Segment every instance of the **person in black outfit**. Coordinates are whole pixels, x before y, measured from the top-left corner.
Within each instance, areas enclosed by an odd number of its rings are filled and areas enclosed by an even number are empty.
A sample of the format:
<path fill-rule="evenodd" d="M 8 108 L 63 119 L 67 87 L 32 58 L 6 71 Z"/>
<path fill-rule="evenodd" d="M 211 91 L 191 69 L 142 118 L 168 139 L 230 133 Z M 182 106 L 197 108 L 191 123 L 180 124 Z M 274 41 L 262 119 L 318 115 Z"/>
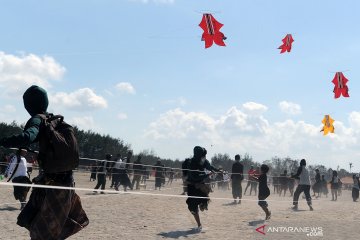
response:
<path fill-rule="evenodd" d="M 325 195 L 327 199 L 328 195 L 328 186 L 327 186 L 328 184 L 325 178 L 325 175 L 322 175 L 321 178 L 321 193 Z"/>
<path fill-rule="evenodd" d="M 295 179 L 290 177 L 286 180 L 288 181 L 288 187 L 291 197 L 293 197 L 295 184 Z M 290 176 L 292 176 L 295 174 L 292 172 L 291 171 Z"/>
<path fill-rule="evenodd" d="M 269 168 L 267 165 L 263 164 L 262 164 L 260 168 L 261 172 L 260 176 L 257 179 L 259 183 L 259 187 L 258 200 L 259 198 L 258 204 L 263 210 L 266 214 L 266 216 L 265 220 L 266 220 L 270 219 L 271 215 L 271 213 L 268 208 L 268 203 L 264 200 L 270 195 L 270 191 L 267 184 L 267 175 L 266 175 L 269 170 Z"/>
<path fill-rule="evenodd" d="M 164 166 L 159 159 L 157 162 L 153 169 L 155 170 L 155 191 L 158 188 L 160 192 L 161 187 L 163 183 L 164 175 Z"/>
<path fill-rule="evenodd" d="M 313 196 L 317 198 L 320 196 L 321 188 L 321 176 L 319 170 L 320 169 L 316 169 L 315 182 L 313 186 L 312 185 L 313 191 Z M 317 197 L 316 195 L 317 192 Z"/>
<path fill-rule="evenodd" d="M 90 177 L 90 181 L 95 181 L 96 179 L 96 174 L 97 168 L 96 164 L 91 164 L 90 167 L 91 173 Z"/>
<path fill-rule="evenodd" d="M 356 202 L 359 197 L 359 186 L 360 188 L 359 176 L 358 174 L 354 174 L 353 177 L 353 181 L 352 196 L 354 202 Z"/>
<path fill-rule="evenodd" d="M 119 172 L 119 177 L 120 185 L 123 185 L 124 189 L 124 191 L 127 191 L 127 187 L 128 187 L 132 190 L 133 190 L 133 186 L 132 185 L 128 174 L 128 170 L 131 162 L 132 154 L 133 154 L 131 150 L 127 152 L 126 163 L 124 159 L 123 165 L 122 163 Z M 115 188 L 117 191 L 119 186 L 119 185 L 118 184 Z"/>
<path fill-rule="evenodd" d="M 169 179 L 167 185 L 170 183 L 171 186 L 172 183 L 174 178 L 175 172 L 173 168 L 171 168 L 168 174 Z"/>
<path fill-rule="evenodd" d="M 232 193 L 234 200 L 234 204 L 238 203 L 239 204 L 241 203 L 242 193 L 242 187 L 241 183 L 243 179 L 243 166 L 240 162 L 240 155 L 235 155 L 235 162 L 232 166 L 232 172 L 231 176 L 232 184 Z M 237 203 L 237 198 L 239 198 L 238 202 Z"/>
<path fill-rule="evenodd" d="M 134 162 L 133 167 L 133 172 L 134 174 L 132 182 L 133 189 L 136 182 L 136 190 L 140 189 L 139 184 L 140 186 L 140 181 L 143 174 L 143 166 L 141 162 L 142 155 L 138 155 L 137 160 Z"/>
<path fill-rule="evenodd" d="M 210 164 L 206 157 L 207 152 L 206 149 L 199 146 L 194 147 L 194 155 L 190 162 L 187 181 L 188 181 L 188 186 L 187 192 L 189 196 L 186 201 L 189 210 L 193 215 L 196 221 L 198 226 L 197 230 L 200 231 L 202 230 L 202 226 L 200 220 L 199 213 L 199 209 L 203 211 L 208 209 L 209 195 L 211 188 L 209 184 L 205 184 L 205 181 L 211 173 L 207 173 L 205 170 L 213 172 L 218 170 Z M 203 198 L 194 198 L 191 196 L 201 197 Z"/>
<path fill-rule="evenodd" d="M 188 158 L 182 163 L 182 175 L 183 187 L 183 191 L 182 195 L 185 195 L 187 192 L 187 183 L 188 171 L 191 160 L 192 159 Z"/>
<path fill-rule="evenodd" d="M 97 184 L 94 189 L 99 189 L 101 185 L 101 190 L 104 190 L 105 189 L 106 181 L 106 176 L 108 165 L 107 165 L 109 160 L 110 162 L 112 155 L 110 154 L 106 154 L 106 160 L 103 160 L 99 161 L 97 171 Z M 101 191 L 101 194 L 105 194 L 103 193 L 105 192 Z M 93 191 L 96 193 L 97 193 L 97 191 Z"/>
<path fill-rule="evenodd" d="M 116 163 L 118 159 L 121 159 L 121 155 L 122 154 L 118 153 L 116 159 L 116 160 L 111 163 L 110 175 L 111 179 L 111 183 L 110 188 L 112 188 L 116 186 L 119 181 L 119 175 L 118 170 L 114 168 Z"/>
<path fill-rule="evenodd" d="M 287 170 L 284 170 L 283 174 L 280 174 L 279 180 L 278 181 L 280 185 L 279 186 L 280 190 L 279 191 L 279 196 L 281 196 L 282 192 L 284 192 L 283 196 L 287 195 L 286 194 L 287 189 L 288 187 L 288 183 Z"/>

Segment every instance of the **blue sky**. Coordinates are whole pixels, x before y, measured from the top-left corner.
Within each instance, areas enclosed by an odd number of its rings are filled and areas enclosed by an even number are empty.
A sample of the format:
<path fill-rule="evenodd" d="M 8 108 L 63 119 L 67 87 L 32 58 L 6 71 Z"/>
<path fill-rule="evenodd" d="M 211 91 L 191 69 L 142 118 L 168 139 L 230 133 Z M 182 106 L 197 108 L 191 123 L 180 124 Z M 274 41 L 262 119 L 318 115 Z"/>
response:
<path fill-rule="evenodd" d="M 207 148 L 210 156 L 215 153 L 243 154 L 248 151 L 259 162 L 276 155 L 308 159 L 311 164 L 322 164 L 334 168 L 338 165 L 348 170 L 348 162 L 353 162 L 356 171 L 360 171 L 359 152 L 360 131 L 359 84 L 358 58 L 360 53 L 360 34 L 355 25 L 360 21 L 358 11 L 360 3 L 356 1 L 281 1 L 251 0 L 245 1 L 179 0 L 67 1 L 14 1 L 1 2 L 0 13 L 0 120 L 8 122 L 15 120 L 21 124 L 29 118 L 22 106 L 21 96 L 24 90 L 33 83 L 48 89 L 51 101 L 49 110 L 56 113 L 62 113 L 68 121 L 82 128 L 118 137 L 131 144 L 136 152 L 146 149 L 152 149 L 161 157 L 183 159 L 190 156 L 195 145 L 201 145 Z M 225 26 L 220 30 L 227 36 L 226 47 L 214 46 L 206 50 L 200 39 L 202 31 L 199 25 L 203 12 L 212 12 L 214 17 Z M 334 99 L 332 80 L 336 71 L 342 71 L 349 80 L 350 98 Z M 321 121 L 326 113 L 335 119 L 335 134 L 325 137 L 320 133 Z M 277 47 L 281 45 L 281 39 L 290 32 L 295 40 L 291 54 L 279 54 Z"/>

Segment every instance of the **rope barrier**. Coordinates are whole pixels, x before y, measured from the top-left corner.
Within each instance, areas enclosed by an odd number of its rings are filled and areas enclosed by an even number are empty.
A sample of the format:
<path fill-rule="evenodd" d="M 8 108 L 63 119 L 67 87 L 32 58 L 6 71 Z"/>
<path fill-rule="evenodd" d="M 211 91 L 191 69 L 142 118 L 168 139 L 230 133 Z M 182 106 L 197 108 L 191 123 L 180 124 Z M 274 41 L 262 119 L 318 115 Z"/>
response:
<path fill-rule="evenodd" d="M 76 171 L 75 169 L 74 171 L 83 172 L 93 173 L 91 169 L 85 169 L 90 167 L 87 165 L 79 165 Z M 207 170 L 197 170 L 185 169 L 166 167 L 161 167 L 162 168 L 170 168 L 174 170 L 178 170 L 179 172 L 176 173 L 178 173 L 182 171 L 184 170 L 194 172 L 199 172 L 203 173 L 210 172 Z M 223 172 L 214 172 L 217 174 L 221 173 L 223 174 L 234 175 L 253 176 L 254 174 L 241 173 Z M 152 166 L 155 168 L 159 167 L 159 166 L 154 165 L 138 164 L 131 163 L 127 163 L 125 164 L 132 165 L 151 166 Z M 284 176 L 266 175 L 269 177 L 282 178 L 284 178 L 293 179 L 289 176 Z M 32 166 L 30 167 L 34 170 L 38 170 L 41 169 L 37 166 Z M 9 164 L 7 163 L 0 163 L 0 165 L 6 166 Z M 113 175 L 118 174 L 125 174 L 123 173 L 115 173 L 109 172 Z M 146 175 L 144 174 L 138 174 L 130 173 L 133 175 Z M 163 172 L 163 173 L 167 174 L 170 172 L 164 171 Z M 138 170 L 137 168 L 137 171 L 149 171 L 147 170 Z M 130 171 L 134 171 L 134 169 L 127 169 Z M 15 164 L 19 164 L 17 163 L 12 163 Z M 113 167 L 109 168 L 112 169 L 112 168 Z M 108 161 L 111 162 L 113 161 Z"/>
<path fill-rule="evenodd" d="M 101 192 L 115 194 L 126 194 L 133 195 L 148 196 L 161 197 L 184 198 L 209 199 L 214 200 L 222 200 L 231 201 L 235 200 L 233 198 L 217 197 L 211 197 L 189 196 L 185 195 L 165 194 L 160 194 L 145 192 L 123 191 L 94 189 L 90 188 L 68 187 L 62 186 L 46 185 L 30 184 L 16 183 L 4 182 L 0 182 L 0 185 L 9 186 L 13 186 L 30 187 L 35 188 L 52 189 L 80 191 L 92 192 L 96 193 Z M 266 199 L 267 202 L 294 202 L 291 200 L 278 200 Z M 247 201 L 256 202 L 260 200 L 254 199 L 242 198 L 241 201 Z M 321 200 L 317 199 L 316 201 L 323 201 L 325 200 Z"/>

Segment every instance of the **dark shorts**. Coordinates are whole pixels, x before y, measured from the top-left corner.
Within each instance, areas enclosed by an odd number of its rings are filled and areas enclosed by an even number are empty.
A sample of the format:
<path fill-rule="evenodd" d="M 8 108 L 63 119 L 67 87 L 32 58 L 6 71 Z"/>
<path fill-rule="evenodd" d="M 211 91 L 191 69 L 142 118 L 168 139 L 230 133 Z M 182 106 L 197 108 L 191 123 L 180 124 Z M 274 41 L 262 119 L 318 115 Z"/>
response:
<path fill-rule="evenodd" d="M 264 200 L 269 196 L 259 196 L 258 199 L 259 199 L 258 204 L 260 207 L 268 207 L 268 203 Z"/>
<path fill-rule="evenodd" d="M 30 189 L 30 187 L 16 186 L 14 186 L 14 196 L 16 200 L 25 200 L 27 194 Z M 14 183 L 20 183 L 27 184 L 31 184 L 31 183 L 30 179 L 26 176 L 17 176 L 19 177 L 15 177 L 12 181 Z"/>
<path fill-rule="evenodd" d="M 186 202 L 188 206 L 189 211 L 193 213 L 198 213 L 199 211 L 199 205 L 201 205 L 201 204 L 207 207 L 209 200 L 209 198 L 193 198 L 190 196 L 205 197 L 209 197 L 209 195 L 200 189 L 195 187 L 196 186 L 192 185 L 189 184 L 187 188 L 187 193 L 189 197 L 187 198 Z"/>

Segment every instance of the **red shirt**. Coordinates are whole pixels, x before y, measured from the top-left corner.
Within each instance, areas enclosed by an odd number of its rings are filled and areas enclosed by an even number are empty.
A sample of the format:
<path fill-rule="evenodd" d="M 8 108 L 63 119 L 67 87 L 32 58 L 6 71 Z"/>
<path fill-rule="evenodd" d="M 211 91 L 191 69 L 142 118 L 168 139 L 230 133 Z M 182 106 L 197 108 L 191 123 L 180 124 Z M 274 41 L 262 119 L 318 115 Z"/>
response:
<path fill-rule="evenodd" d="M 251 168 L 248 172 L 248 178 L 249 180 L 253 180 L 253 175 L 255 174 L 256 170 L 254 169 L 251 170 Z"/>

